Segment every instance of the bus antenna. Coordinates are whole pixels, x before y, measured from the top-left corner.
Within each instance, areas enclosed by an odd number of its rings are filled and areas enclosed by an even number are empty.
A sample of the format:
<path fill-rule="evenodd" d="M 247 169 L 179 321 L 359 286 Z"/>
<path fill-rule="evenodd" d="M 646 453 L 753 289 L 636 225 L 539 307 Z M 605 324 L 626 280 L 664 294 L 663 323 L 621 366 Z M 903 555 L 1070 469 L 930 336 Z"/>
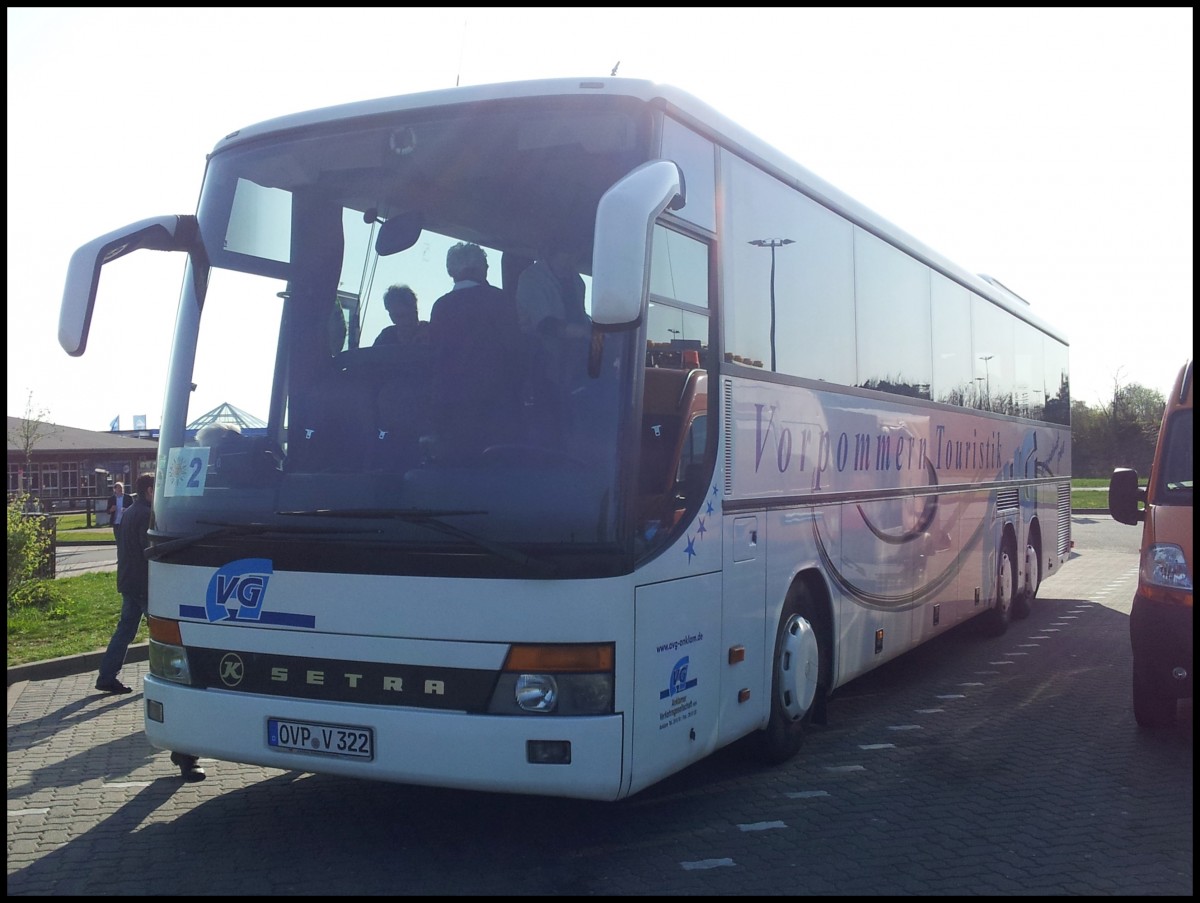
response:
<path fill-rule="evenodd" d="M 460 82 L 462 65 L 465 52 L 465 43 L 468 20 L 465 16 L 464 21 L 462 39 L 460 46 L 460 56 L 456 78 L 455 87 L 459 86 Z"/>
<path fill-rule="evenodd" d="M 619 59 L 615 65 L 614 65 L 610 74 L 610 77 L 615 77 L 620 64 L 620 60 Z"/>

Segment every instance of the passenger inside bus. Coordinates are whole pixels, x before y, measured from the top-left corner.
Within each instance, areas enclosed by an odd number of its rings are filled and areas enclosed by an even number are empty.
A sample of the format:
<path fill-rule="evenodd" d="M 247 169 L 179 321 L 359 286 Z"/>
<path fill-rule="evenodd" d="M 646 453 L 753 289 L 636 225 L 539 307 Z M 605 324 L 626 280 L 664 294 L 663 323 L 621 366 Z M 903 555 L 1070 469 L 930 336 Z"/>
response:
<path fill-rule="evenodd" d="M 459 242 L 447 251 L 446 268 L 455 286 L 435 302 L 431 311 L 429 332 L 434 354 L 433 398 L 435 425 L 433 458 L 441 463 L 478 455 L 488 445 L 514 443 L 520 408 L 519 340 L 516 322 L 501 290 L 487 283 L 488 264 L 485 251 L 478 244 Z"/>
<path fill-rule="evenodd" d="M 418 300 L 414 291 L 408 285 L 396 284 L 388 288 L 384 296 L 384 305 L 392 322 L 380 332 L 374 342 L 375 346 L 394 344 L 404 345 L 428 342 L 428 322 L 419 320 Z"/>
<path fill-rule="evenodd" d="M 516 308 L 525 358 L 525 398 L 531 436 L 535 442 L 553 447 L 561 444 L 569 405 L 569 396 L 586 375 L 587 349 L 591 333 L 591 322 L 585 310 L 585 287 L 573 254 L 566 248 L 547 244 L 545 252 L 520 273 L 516 289 Z"/>

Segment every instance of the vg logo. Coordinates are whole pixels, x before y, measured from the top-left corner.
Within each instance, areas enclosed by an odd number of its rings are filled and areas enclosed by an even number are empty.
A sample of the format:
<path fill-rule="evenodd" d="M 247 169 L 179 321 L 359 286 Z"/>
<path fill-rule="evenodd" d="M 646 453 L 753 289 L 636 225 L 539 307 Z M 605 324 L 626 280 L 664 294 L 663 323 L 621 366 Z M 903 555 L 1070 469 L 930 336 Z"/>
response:
<path fill-rule="evenodd" d="M 214 574 L 207 589 L 205 610 L 207 618 L 210 622 L 229 620 L 260 621 L 268 582 L 272 573 L 272 562 L 267 559 L 242 559 L 227 564 Z"/>
<path fill-rule="evenodd" d="M 684 656 L 673 666 L 670 678 L 668 688 L 660 692 L 660 699 L 665 699 L 696 686 L 698 682 L 697 678 L 688 679 L 689 656 Z"/>

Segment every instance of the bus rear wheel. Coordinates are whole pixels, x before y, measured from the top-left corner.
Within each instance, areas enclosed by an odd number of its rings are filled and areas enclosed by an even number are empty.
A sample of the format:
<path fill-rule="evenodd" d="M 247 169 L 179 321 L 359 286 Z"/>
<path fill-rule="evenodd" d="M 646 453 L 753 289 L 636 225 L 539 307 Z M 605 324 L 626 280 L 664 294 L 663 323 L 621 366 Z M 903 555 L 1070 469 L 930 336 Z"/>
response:
<path fill-rule="evenodd" d="M 1018 620 L 1027 618 L 1032 612 L 1034 601 L 1037 595 L 1041 581 L 1041 559 L 1040 538 L 1035 530 L 1030 536 L 1026 545 L 1024 566 L 1025 578 L 1024 585 L 1019 593 L 1015 595 L 1013 610 L 1013 618 Z"/>
<path fill-rule="evenodd" d="M 760 754 L 769 764 L 779 764 L 793 757 L 802 745 L 805 725 L 821 701 L 822 645 L 812 618 L 812 608 L 807 604 L 807 593 L 801 587 L 791 594 L 784 606 L 775 642 L 772 675 L 771 708 L 768 724 L 759 737 Z"/>

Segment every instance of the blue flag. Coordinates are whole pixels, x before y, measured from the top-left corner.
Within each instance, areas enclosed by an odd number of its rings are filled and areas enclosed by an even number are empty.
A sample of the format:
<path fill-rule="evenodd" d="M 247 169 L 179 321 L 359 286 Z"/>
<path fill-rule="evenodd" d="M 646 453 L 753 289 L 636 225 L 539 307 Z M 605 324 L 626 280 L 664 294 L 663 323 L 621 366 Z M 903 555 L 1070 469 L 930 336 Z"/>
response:
<path fill-rule="evenodd" d="M 113 419 L 113 420 L 110 424 L 110 431 L 119 431 L 119 415 Z"/>

